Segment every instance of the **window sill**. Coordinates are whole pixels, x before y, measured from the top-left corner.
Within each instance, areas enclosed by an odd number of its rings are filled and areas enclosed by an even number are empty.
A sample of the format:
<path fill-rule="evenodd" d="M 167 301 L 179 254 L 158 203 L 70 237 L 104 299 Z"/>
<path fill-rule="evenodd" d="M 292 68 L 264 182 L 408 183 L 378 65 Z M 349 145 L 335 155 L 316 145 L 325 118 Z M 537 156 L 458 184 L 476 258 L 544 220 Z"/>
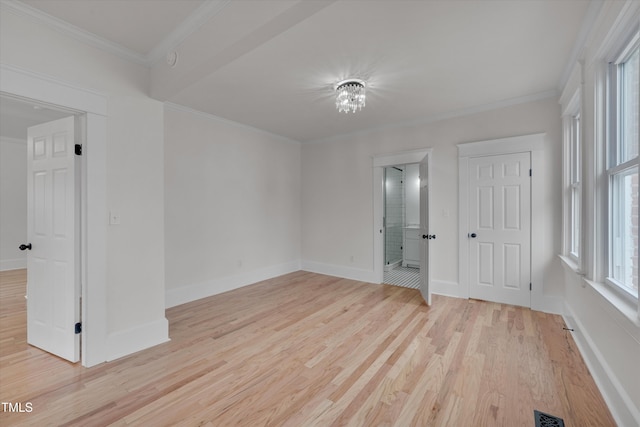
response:
<path fill-rule="evenodd" d="M 581 277 L 585 287 L 594 291 L 599 297 L 600 304 L 607 313 L 621 326 L 640 343 L 640 320 L 637 302 L 633 302 L 619 294 L 607 284 L 586 279 L 583 272 L 579 269 L 576 263 L 567 256 L 560 255 L 559 257 L 562 261 L 563 267 L 568 270 Z"/>
<path fill-rule="evenodd" d="M 638 307 L 637 302 L 634 304 L 626 298 L 619 294 L 608 285 L 604 283 L 583 279 L 583 280 L 607 302 L 610 307 L 615 309 L 619 313 L 623 315 L 627 320 L 637 328 L 640 328 L 640 319 L 638 316 Z"/>
<path fill-rule="evenodd" d="M 580 270 L 579 266 L 575 260 L 568 256 L 564 255 L 558 255 L 561 260 L 562 260 L 563 264 L 564 267 L 574 273 L 581 276 L 584 276 L 584 273 Z"/>

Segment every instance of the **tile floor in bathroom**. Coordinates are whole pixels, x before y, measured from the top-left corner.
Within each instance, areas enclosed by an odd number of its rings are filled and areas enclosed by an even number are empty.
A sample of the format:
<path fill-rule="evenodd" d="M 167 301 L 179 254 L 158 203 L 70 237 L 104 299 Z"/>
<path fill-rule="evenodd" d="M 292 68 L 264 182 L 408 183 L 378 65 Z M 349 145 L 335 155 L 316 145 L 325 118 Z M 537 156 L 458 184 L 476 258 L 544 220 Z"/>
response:
<path fill-rule="evenodd" d="M 419 268 L 405 267 L 399 266 L 390 271 L 385 271 L 384 274 L 383 283 L 415 289 L 418 289 L 420 285 L 420 272 Z"/>

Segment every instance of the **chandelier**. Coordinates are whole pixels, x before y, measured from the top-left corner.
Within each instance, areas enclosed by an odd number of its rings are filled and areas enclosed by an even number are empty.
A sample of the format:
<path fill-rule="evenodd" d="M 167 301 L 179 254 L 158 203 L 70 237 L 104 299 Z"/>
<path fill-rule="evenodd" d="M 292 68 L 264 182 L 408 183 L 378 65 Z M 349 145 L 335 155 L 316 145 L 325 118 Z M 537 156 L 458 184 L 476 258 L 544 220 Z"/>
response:
<path fill-rule="evenodd" d="M 356 79 L 348 79 L 337 83 L 335 86 L 336 98 L 336 107 L 338 111 L 347 113 L 350 111 L 355 113 L 357 109 L 361 109 L 365 106 L 366 90 L 366 83 L 364 80 Z"/>

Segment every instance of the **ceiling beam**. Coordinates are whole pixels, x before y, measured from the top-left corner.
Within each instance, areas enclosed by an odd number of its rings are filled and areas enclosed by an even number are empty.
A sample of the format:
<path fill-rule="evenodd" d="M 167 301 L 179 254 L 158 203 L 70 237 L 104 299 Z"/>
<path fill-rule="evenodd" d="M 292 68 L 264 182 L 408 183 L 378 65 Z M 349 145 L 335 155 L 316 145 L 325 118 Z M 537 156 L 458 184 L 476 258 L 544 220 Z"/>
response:
<path fill-rule="evenodd" d="M 176 49 L 178 60 L 175 67 L 171 67 L 166 61 L 159 61 L 151 68 L 151 78 L 150 93 L 153 98 L 163 101 L 167 101 L 187 88 L 212 74 L 246 54 L 256 49 L 327 7 L 337 0 L 324 0 L 322 1 L 309 1 L 283 2 L 282 8 L 268 14 L 275 8 L 271 7 L 262 14 L 263 19 L 242 20 L 241 13 L 247 13 L 242 2 L 232 2 L 213 20 L 204 25 L 202 30 L 206 33 L 216 34 L 216 28 L 232 22 L 237 29 L 238 25 L 246 25 L 239 35 L 228 40 L 208 39 L 208 49 L 203 49 L 201 33 L 188 38 Z M 261 3 L 253 3 L 252 8 L 259 8 Z"/>

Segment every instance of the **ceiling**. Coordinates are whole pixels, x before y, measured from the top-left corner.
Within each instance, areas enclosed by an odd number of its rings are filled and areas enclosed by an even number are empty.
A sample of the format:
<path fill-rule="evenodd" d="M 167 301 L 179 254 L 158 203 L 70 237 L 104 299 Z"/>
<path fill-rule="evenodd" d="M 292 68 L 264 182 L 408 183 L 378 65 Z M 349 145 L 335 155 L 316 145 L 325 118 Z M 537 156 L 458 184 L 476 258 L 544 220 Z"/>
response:
<path fill-rule="evenodd" d="M 530 0 L 526 1 L 482 0 L 408 0 L 325 0 L 127 0 L 26 0 L 13 3 L 59 27 L 68 25 L 88 41 L 150 68 L 150 95 L 157 99 L 234 121 L 302 142 L 312 141 L 369 129 L 397 126 L 558 95 L 584 35 L 584 27 L 597 3 L 581 0 Z M 355 114 L 338 113 L 334 105 L 333 84 L 349 76 L 368 80 L 367 106 Z M 166 59 L 169 52 L 177 52 L 177 63 L 172 67 Z"/>

